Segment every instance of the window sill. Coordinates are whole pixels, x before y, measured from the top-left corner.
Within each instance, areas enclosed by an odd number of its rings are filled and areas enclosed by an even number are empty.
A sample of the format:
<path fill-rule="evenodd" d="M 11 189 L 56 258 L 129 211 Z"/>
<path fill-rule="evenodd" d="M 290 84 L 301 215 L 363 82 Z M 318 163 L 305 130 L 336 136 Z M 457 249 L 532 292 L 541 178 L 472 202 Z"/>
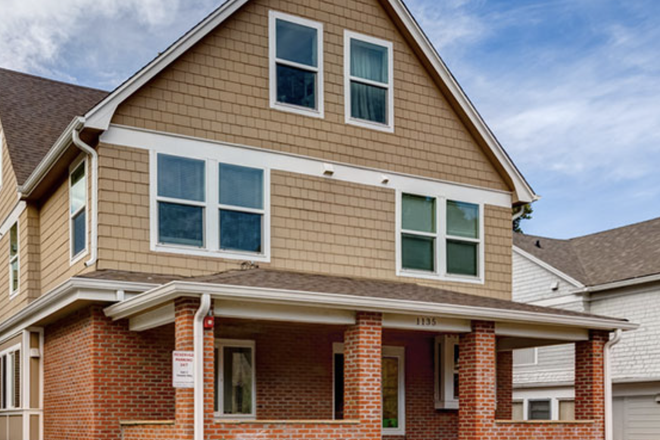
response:
<path fill-rule="evenodd" d="M 267 420 L 245 419 L 224 419 L 216 415 L 215 419 L 215 423 L 224 424 L 241 425 L 245 424 L 250 425 L 333 425 L 337 426 L 348 425 L 358 425 L 361 421 L 352 419 L 342 420 Z"/>
<path fill-rule="evenodd" d="M 157 252 L 178 254 L 183 255 L 225 259 L 247 261 L 261 262 L 266 263 L 270 262 L 270 256 L 267 254 L 259 254 L 218 250 L 209 250 L 202 248 L 198 248 L 159 244 L 152 247 L 151 250 Z"/>
<path fill-rule="evenodd" d="M 451 282 L 465 283 L 474 284 L 484 284 L 484 280 L 479 277 L 457 276 L 442 276 L 438 274 L 429 272 L 413 271 L 411 270 L 399 269 L 396 274 L 397 276 L 401 277 L 416 278 L 440 281 Z"/>
<path fill-rule="evenodd" d="M 575 425 L 573 424 L 582 425 L 586 425 L 595 423 L 595 420 L 496 420 L 495 423 L 504 425 L 505 424 L 540 425 Z"/>
<path fill-rule="evenodd" d="M 444 410 L 458 410 L 459 408 L 459 403 L 458 399 L 453 401 L 436 401 L 435 404 L 435 409 Z"/>
<path fill-rule="evenodd" d="M 271 103 L 271 109 L 299 115 L 304 116 L 313 117 L 321 119 L 325 118 L 323 110 L 307 109 L 309 108 L 285 104 L 277 102 L 273 102 L 275 103 Z"/>
<path fill-rule="evenodd" d="M 394 133 L 394 125 L 389 125 L 372 122 L 352 118 L 348 118 L 346 121 L 347 124 L 369 129 L 375 130 L 388 133 Z"/>
<path fill-rule="evenodd" d="M 70 266 L 72 266 L 74 265 L 83 259 L 88 255 L 88 253 L 87 249 L 85 249 L 70 259 Z"/>

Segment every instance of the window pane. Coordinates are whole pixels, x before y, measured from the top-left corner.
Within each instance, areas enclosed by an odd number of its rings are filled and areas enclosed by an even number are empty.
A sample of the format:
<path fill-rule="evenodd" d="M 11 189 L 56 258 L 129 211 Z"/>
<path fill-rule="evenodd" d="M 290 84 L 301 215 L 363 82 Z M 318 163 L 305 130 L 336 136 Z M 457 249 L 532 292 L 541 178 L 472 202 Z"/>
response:
<path fill-rule="evenodd" d="M 479 206 L 477 205 L 459 202 L 449 201 L 447 203 L 447 235 L 471 238 L 479 238 Z"/>
<path fill-rule="evenodd" d="M 399 363 L 397 358 L 392 358 L 384 357 L 382 360 L 382 389 L 383 421 L 383 428 L 398 428 L 399 424 L 399 401 L 398 397 L 399 391 Z"/>
<path fill-rule="evenodd" d="M 86 200 L 85 175 L 85 168 L 84 163 L 81 163 L 71 175 L 70 204 L 70 213 L 73 213 L 85 205 Z"/>
<path fill-rule="evenodd" d="M 18 289 L 19 279 L 19 263 L 18 259 L 13 260 L 10 265 L 11 271 L 11 291 L 15 293 Z"/>
<path fill-rule="evenodd" d="M 351 43 L 351 75 L 360 78 L 387 84 L 388 82 L 388 47 L 381 46 L 358 40 L 352 38 Z"/>
<path fill-rule="evenodd" d="M 550 404 L 550 400 L 545 400 L 543 401 L 529 401 L 529 420 L 551 420 Z"/>
<path fill-rule="evenodd" d="M 201 202 L 205 201 L 205 162 L 201 160 L 197 160 L 160 154 L 158 157 L 158 196 L 181 199 Z"/>
<path fill-rule="evenodd" d="M 282 65 L 277 65 L 277 101 L 281 103 L 289 104 L 314 109 L 316 108 L 316 73 L 300 69 Z"/>
<path fill-rule="evenodd" d="M 383 88 L 359 83 L 351 81 L 351 115 L 353 118 L 370 121 L 382 124 L 387 124 L 387 90 Z"/>
<path fill-rule="evenodd" d="M 310 66 L 317 67 L 317 29 L 278 19 L 276 21 L 277 43 L 277 58 Z"/>
<path fill-rule="evenodd" d="M 12 257 L 18 254 L 18 224 L 16 223 L 11 227 L 10 232 L 10 256 Z"/>
<path fill-rule="evenodd" d="M 402 237 L 402 268 L 409 269 L 427 271 L 435 271 L 434 259 L 435 247 L 435 239 L 431 238 L 404 234 Z"/>
<path fill-rule="evenodd" d="M 572 400 L 568 400 L 564 401 L 559 401 L 559 420 L 575 420 L 575 402 Z"/>
<path fill-rule="evenodd" d="M 224 414 L 248 415 L 252 413 L 252 392 L 253 386 L 252 367 L 252 349 L 247 347 L 224 347 L 223 350 L 223 410 Z"/>
<path fill-rule="evenodd" d="M 402 228 L 406 230 L 411 230 L 431 233 L 436 232 L 436 203 L 435 198 L 403 194 L 402 197 Z"/>
<path fill-rule="evenodd" d="M 263 170 L 225 164 L 219 164 L 219 182 L 220 186 L 219 191 L 220 196 L 219 200 L 220 204 L 259 209 L 263 209 Z"/>
<path fill-rule="evenodd" d="M 512 405 L 512 420 L 519 421 L 524 420 L 524 416 L 523 411 L 524 413 L 524 407 L 523 402 L 513 402 Z"/>
<path fill-rule="evenodd" d="M 159 242 L 162 243 L 184 245 L 202 247 L 204 244 L 204 237 L 203 233 L 204 223 L 204 209 L 200 207 L 195 207 L 161 202 L 158 204 L 159 208 Z"/>
<path fill-rule="evenodd" d="M 336 420 L 344 420 L 344 355 L 340 353 L 334 353 L 334 412 Z"/>
<path fill-rule="evenodd" d="M 477 262 L 478 244 L 457 241 L 447 240 L 447 272 L 451 274 L 462 275 L 477 276 Z"/>
<path fill-rule="evenodd" d="M 262 248 L 262 215 L 225 210 L 220 210 L 220 245 L 221 249 L 236 250 L 259 253 Z"/>
<path fill-rule="evenodd" d="M 77 215 L 72 220 L 73 224 L 72 237 L 72 251 L 73 257 L 77 255 L 85 249 L 86 245 L 86 214 L 84 210 Z"/>

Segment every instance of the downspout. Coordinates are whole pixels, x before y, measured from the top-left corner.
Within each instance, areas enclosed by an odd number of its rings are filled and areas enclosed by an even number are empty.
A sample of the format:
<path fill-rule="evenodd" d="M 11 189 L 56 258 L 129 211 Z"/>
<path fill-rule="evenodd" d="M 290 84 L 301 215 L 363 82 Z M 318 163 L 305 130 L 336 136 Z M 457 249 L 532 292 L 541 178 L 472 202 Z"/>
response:
<path fill-rule="evenodd" d="M 209 294 L 203 294 L 201 297 L 200 306 L 194 317 L 194 440 L 204 440 L 204 333 L 203 322 L 205 318 L 209 313 L 211 300 Z"/>
<path fill-rule="evenodd" d="M 605 440 L 613 440 L 613 412 L 612 391 L 611 368 L 611 348 L 621 340 L 622 333 L 622 329 L 617 329 L 614 335 L 614 337 L 607 342 L 604 347 L 604 373 L 605 417 Z"/>
<path fill-rule="evenodd" d="M 72 140 L 75 146 L 90 156 L 91 160 L 91 217 L 90 221 L 91 225 L 90 236 L 90 259 L 84 263 L 88 268 L 96 263 L 98 254 L 98 204 L 98 153 L 90 146 L 81 140 L 79 133 L 80 128 L 72 130 Z"/>

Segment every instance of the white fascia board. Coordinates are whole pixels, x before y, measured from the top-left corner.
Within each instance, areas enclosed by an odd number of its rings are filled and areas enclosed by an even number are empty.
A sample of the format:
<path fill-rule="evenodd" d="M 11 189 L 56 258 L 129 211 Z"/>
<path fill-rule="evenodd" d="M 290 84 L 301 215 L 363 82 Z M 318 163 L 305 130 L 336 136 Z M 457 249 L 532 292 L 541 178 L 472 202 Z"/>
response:
<path fill-rule="evenodd" d="M 522 338 L 545 339 L 551 339 L 561 341 L 568 341 L 572 342 L 579 341 L 585 341 L 589 339 L 589 334 L 588 329 L 541 325 L 525 325 L 503 322 L 497 322 L 495 328 L 495 332 L 497 336 L 501 336 Z"/>
<path fill-rule="evenodd" d="M 174 303 L 169 303 L 156 309 L 149 311 L 137 316 L 130 318 L 129 323 L 129 330 L 138 332 L 148 330 L 175 322 L 175 310 Z"/>
<path fill-rule="evenodd" d="M 19 312 L 0 324 L 0 344 L 9 339 L 22 330 L 31 327 L 41 320 L 77 301 L 117 302 L 117 291 L 132 292 L 142 292 L 155 288 L 155 284 L 105 280 L 98 280 L 79 278 L 72 278 L 37 299 Z"/>
<path fill-rule="evenodd" d="M 105 309 L 106 315 L 116 320 L 130 317 L 180 297 L 196 297 L 203 294 L 210 294 L 215 299 L 231 299 L 279 304 L 315 307 L 326 307 L 349 310 L 369 311 L 385 313 L 417 314 L 464 319 L 480 319 L 498 322 L 512 322 L 539 325 L 540 324 L 604 330 L 612 330 L 616 329 L 633 330 L 640 327 L 636 324 L 612 319 L 501 309 L 410 301 L 395 299 L 356 296 L 330 293 L 298 291 L 252 287 L 178 281 L 174 281 Z"/>
<path fill-rule="evenodd" d="M 16 222 L 20 217 L 20 216 L 26 208 L 27 205 L 25 201 L 19 201 L 0 226 L 0 237 L 3 237 Z"/>
<path fill-rule="evenodd" d="M 401 173 L 392 171 L 353 165 L 260 148 L 156 131 L 116 125 L 112 125 L 101 137 L 100 141 L 106 144 L 147 150 L 159 153 L 178 155 L 184 150 L 187 156 L 203 159 L 212 158 L 221 162 L 250 167 L 264 168 L 324 178 L 325 165 L 333 164 L 334 173 L 328 179 L 418 194 L 440 194 L 450 199 L 469 203 L 482 204 L 511 208 L 511 193 L 503 191 Z M 389 179 L 384 183 L 383 175 L 387 175 Z"/>
<path fill-rule="evenodd" d="M 559 277 L 570 284 L 577 288 L 581 289 L 586 286 L 582 283 L 540 259 L 529 253 L 514 245 L 513 250 L 514 252 L 546 270 Z"/>
<path fill-rule="evenodd" d="M 635 278 L 597 285 L 586 287 L 582 290 L 585 292 L 592 293 L 596 293 L 639 285 L 649 283 L 660 281 L 660 274 L 651 275 Z"/>
<path fill-rule="evenodd" d="M 274 304 L 268 304 L 252 302 L 238 301 L 227 301 L 219 300 L 214 302 L 214 316 L 227 318 L 252 319 L 286 322 L 312 323 L 334 325 L 355 325 L 355 315 L 353 311 L 321 308 L 315 307 L 305 307 Z"/>

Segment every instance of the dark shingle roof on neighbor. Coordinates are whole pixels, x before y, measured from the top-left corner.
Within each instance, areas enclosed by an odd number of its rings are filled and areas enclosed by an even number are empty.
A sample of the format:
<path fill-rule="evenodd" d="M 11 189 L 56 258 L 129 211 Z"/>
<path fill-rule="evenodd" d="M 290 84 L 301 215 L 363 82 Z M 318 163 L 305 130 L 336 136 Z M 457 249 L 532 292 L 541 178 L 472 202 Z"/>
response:
<path fill-rule="evenodd" d="M 553 239 L 530 235 L 514 234 L 514 245 L 561 271 L 587 286 L 592 286 L 644 277 L 660 273 L 660 218 L 647 221 L 593 234 L 566 240 Z"/>
<path fill-rule="evenodd" d="M 415 302 L 431 303 L 537 313 L 563 316 L 616 319 L 554 308 L 544 307 L 504 300 L 455 292 L 411 283 L 326 275 L 267 269 L 253 269 L 249 270 L 232 270 L 211 275 L 187 278 L 172 276 L 109 270 L 97 271 L 79 277 L 83 278 L 163 284 L 175 281 L 273 289 L 306 292 L 314 292 L 362 297 L 404 300 Z"/>
<path fill-rule="evenodd" d="M 59 137 L 75 117 L 84 115 L 87 111 L 108 95 L 108 92 L 69 84 L 0 68 L 0 119 L 7 142 L 9 153 L 19 186 L 24 183 Z"/>

